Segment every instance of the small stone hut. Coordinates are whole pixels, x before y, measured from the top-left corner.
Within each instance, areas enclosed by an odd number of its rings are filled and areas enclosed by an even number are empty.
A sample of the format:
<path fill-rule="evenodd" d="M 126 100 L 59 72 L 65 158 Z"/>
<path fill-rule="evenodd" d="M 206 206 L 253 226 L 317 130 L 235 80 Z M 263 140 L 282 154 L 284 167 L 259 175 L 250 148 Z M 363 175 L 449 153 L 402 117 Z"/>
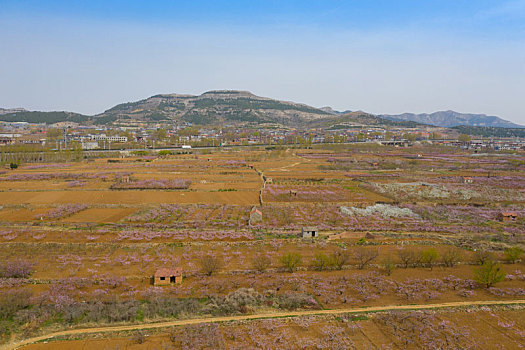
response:
<path fill-rule="evenodd" d="M 182 270 L 181 266 L 176 268 L 160 268 L 155 272 L 154 276 L 153 285 L 161 285 L 178 284 L 182 283 Z"/>
<path fill-rule="evenodd" d="M 254 224 L 256 224 L 262 222 L 262 211 L 255 206 L 251 209 L 249 217 L 249 224 L 250 226 Z"/>
<path fill-rule="evenodd" d="M 497 217 L 498 220 L 504 222 L 512 221 L 516 221 L 517 217 L 517 213 L 515 212 L 500 212 Z"/>
<path fill-rule="evenodd" d="M 304 226 L 306 227 L 302 227 L 302 231 L 301 234 L 303 238 L 317 237 L 318 235 L 318 228 L 315 226 Z"/>
<path fill-rule="evenodd" d="M 472 184 L 473 182 L 473 178 L 471 177 L 463 177 L 462 180 L 463 183 L 468 184 Z"/>

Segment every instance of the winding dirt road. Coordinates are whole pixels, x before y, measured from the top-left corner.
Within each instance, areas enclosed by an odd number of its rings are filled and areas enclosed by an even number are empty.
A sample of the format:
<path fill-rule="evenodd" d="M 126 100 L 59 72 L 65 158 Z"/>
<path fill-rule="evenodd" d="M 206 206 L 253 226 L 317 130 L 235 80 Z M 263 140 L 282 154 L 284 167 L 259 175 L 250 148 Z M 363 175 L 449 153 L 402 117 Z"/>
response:
<path fill-rule="evenodd" d="M 217 317 L 201 318 L 152 323 L 135 324 L 129 325 L 74 329 L 56 332 L 15 342 L 1 346 L 0 350 L 14 350 L 26 345 L 60 336 L 99 333 L 151 329 L 189 325 L 194 324 L 218 322 L 240 321 L 266 318 L 287 317 L 317 315 L 329 315 L 351 313 L 361 313 L 385 311 L 398 310 L 417 310 L 441 308 L 449 308 L 469 306 L 498 305 L 525 304 L 525 300 L 516 300 L 496 301 L 474 301 L 439 303 L 435 304 L 403 305 L 380 306 L 356 308 L 341 309 L 300 311 L 256 314 L 248 315 Z"/>

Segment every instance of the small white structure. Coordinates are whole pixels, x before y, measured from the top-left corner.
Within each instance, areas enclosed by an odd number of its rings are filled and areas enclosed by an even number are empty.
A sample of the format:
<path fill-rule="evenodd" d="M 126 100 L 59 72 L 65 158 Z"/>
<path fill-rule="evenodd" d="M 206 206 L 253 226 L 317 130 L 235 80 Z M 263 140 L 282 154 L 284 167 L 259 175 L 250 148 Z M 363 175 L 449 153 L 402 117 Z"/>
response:
<path fill-rule="evenodd" d="M 86 141 L 81 143 L 82 147 L 83 150 L 87 150 L 98 149 L 99 147 L 99 145 L 97 141 Z"/>
<path fill-rule="evenodd" d="M 90 140 L 99 141 L 119 142 L 127 142 L 128 138 L 125 136 L 117 136 L 119 135 L 108 136 L 105 134 L 100 134 L 92 135 L 90 134 L 83 138 Z"/>

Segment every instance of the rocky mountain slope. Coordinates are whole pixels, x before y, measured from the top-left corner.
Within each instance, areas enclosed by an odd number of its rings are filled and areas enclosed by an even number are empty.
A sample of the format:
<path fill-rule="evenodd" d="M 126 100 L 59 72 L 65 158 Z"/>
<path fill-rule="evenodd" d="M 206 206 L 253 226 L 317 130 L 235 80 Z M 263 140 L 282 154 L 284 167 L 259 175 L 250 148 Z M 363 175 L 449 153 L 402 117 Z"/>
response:
<path fill-rule="evenodd" d="M 146 99 L 135 102 L 120 104 L 94 117 L 112 120 L 124 120 L 128 119 L 143 120 L 172 120 L 189 122 L 197 124 L 208 124 L 245 122 L 264 123 L 278 123 L 286 125 L 298 125 L 302 123 L 333 115 L 329 112 L 302 104 L 275 100 L 257 96 L 249 92 L 242 91 L 221 90 L 207 92 L 197 96 L 190 95 L 168 94 L 156 95 Z"/>

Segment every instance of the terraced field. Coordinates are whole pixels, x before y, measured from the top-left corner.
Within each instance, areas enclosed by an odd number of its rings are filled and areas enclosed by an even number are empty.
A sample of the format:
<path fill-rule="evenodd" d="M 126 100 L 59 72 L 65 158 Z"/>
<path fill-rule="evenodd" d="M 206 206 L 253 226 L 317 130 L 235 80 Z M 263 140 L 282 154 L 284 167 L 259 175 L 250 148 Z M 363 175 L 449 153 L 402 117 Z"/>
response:
<path fill-rule="evenodd" d="M 482 301 L 518 302 L 525 298 L 524 233 L 525 156 L 521 154 L 496 153 L 481 155 L 450 148 L 449 153 L 429 145 L 411 148 L 343 146 L 339 148 L 225 151 L 203 154 L 98 159 L 94 162 L 25 164 L 0 174 L 0 340 L 5 344 L 64 330 L 120 326 L 119 331 L 95 340 L 82 333 L 82 339 L 67 338 L 28 346 L 32 349 L 84 347 L 91 348 L 264 348 L 276 343 L 281 348 L 431 348 L 495 348 L 503 342 L 508 349 L 518 348 L 523 339 L 523 308 L 516 306 L 490 306 L 420 312 L 383 310 L 385 306 L 431 305 L 452 302 L 472 305 Z M 152 285 L 152 277 L 158 269 L 183 268 L 183 284 Z M 347 316 L 345 311 L 373 307 L 385 311 L 376 315 Z M 138 333 L 137 328 L 156 322 L 166 322 L 166 326 L 150 334 Z M 316 231 L 316 237 L 302 237 L 303 226 Z M 499 278 L 487 282 L 482 279 L 487 270 Z M 188 319 L 207 319 L 196 326 L 183 323 Z M 412 324 L 424 329 L 423 336 L 415 334 Z M 437 339 L 433 331 L 439 326 L 444 337 Z M 254 320 L 259 315 L 277 315 L 265 320 Z M 221 317 L 233 322 L 215 324 Z M 473 183 L 464 183 L 464 176 L 472 177 Z M 278 315 L 298 316 L 281 320 Z"/>

